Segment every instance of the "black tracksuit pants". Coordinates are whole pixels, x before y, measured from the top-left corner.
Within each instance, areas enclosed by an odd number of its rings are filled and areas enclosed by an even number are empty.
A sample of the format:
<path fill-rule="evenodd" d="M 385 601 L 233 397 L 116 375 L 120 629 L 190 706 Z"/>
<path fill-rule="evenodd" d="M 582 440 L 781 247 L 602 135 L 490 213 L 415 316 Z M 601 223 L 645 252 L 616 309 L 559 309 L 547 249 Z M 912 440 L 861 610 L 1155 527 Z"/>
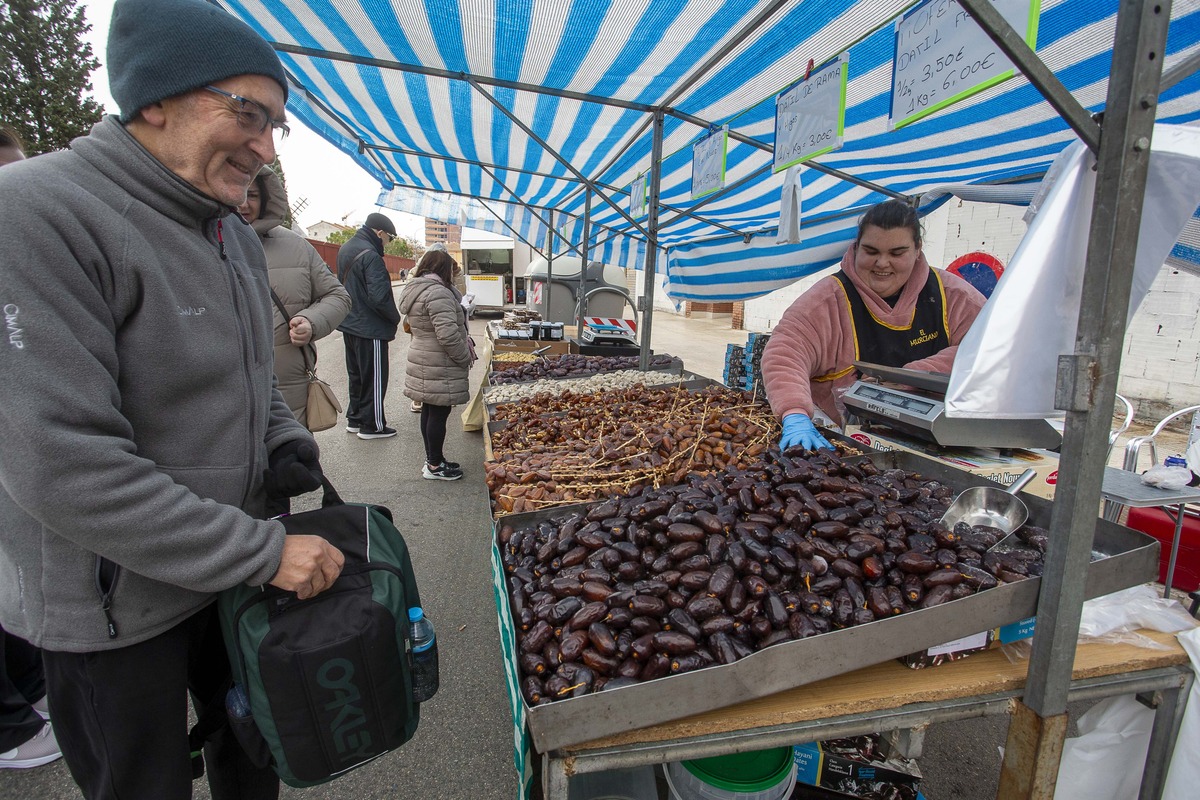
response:
<path fill-rule="evenodd" d="M 0 629 L 0 753 L 14 749 L 32 739 L 43 727 L 43 720 L 32 707 L 32 703 L 41 699 L 45 694 L 41 650 L 23 640 Z"/>
<path fill-rule="evenodd" d="M 365 432 L 380 431 L 387 427 L 384 409 L 384 399 L 387 391 L 389 371 L 388 344 L 386 340 L 365 338 L 343 333 L 346 366 L 348 375 L 349 393 L 346 415 L 348 426 L 358 426 Z"/>
<path fill-rule="evenodd" d="M 164 633 L 144 642 L 117 649 L 82 653 L 44 651 L 47 687 L 56 735 L 72 776 L 88 800 L 189 800 L 192 795 L 192 769 L 188 739 L 189 724 L 186 697 L 190 691 L 198 713 L 216 698 L 223 704 L 231 673 L 214 602 Z M 279 781 L 271 769 L 254 767 L 227 725 L 212 736 L 204 747 L 206 774 L 214 800 L 272 800 L 278 797 Z"/>

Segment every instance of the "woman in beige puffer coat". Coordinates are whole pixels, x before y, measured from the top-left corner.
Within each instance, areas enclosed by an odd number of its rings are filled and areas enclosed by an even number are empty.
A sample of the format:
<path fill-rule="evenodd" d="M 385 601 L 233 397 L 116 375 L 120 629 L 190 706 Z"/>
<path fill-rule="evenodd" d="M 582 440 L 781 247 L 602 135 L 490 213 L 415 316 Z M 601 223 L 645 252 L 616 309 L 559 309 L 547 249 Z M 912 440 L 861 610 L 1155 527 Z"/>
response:
<path fill-rule="evenodd" d="M 281 393 L 297 420 L 307 426 L 308 379 L 305 364 L 315 366 L 316 350 L 312 343 L 332 332 L 350 310 L 351 302 L 348 294 L 314 248 L 305 238 L 282 225 L 288 210 L 286 191 L 277 174 L 269 166 L 263 168 L 250 186 L 246 203 L 238 209 L 259 235 L 265 251 L 271 288 L 292 317 L 290 321 L 274 308 L 274 370 Z"/>
<path fill-rule="evenodd" d="M 447 252 L 431 249 L 422 258 L 399 298 L 399 308 L 411 329 L 412 339 L 408 349 L 404 395 L 421 404 L 421 429 L 426 451 L 424 478 L 438 480 L 458 480 L 463 474 L 459 464 L 446 461 L 442 450 L 446 432 L 446 422 L 452 406 L 469 401 L 469 370 L 475 358 L 473 343 L 468 334 L 461 295 L 452 282 L 458 265 Z"/>

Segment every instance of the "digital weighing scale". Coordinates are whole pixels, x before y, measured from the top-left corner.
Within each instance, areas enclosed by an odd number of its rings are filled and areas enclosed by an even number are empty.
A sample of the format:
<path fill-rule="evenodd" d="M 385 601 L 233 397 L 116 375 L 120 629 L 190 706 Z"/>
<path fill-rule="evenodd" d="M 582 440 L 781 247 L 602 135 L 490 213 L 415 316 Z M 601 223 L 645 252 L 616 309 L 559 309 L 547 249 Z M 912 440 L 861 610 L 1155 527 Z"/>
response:
<path fill-rule="evenodd" d="M 897 431 L 943 446 L 953 447 L 1016 448 L 1054 450 L 1062 444 L 1062 434 L 1045 420 L 950 418 L 946 416 L 944 398 L 949 382 L 949 374 L 924 372 L 861 362 L 853 362 L 863 375 L 913 388 L 906 390 L 860 380 L 856 381 L 842 398 L 848 413 L 867 422 L 878 422 Z"/>
<path fill-rule="evenodd" d="M 636 331 L 637 325 L 635 320 L 597 317 L 584 317 L 580 338 L 581 343 L 587 345 L 627 345 L 638 346 Z"/>

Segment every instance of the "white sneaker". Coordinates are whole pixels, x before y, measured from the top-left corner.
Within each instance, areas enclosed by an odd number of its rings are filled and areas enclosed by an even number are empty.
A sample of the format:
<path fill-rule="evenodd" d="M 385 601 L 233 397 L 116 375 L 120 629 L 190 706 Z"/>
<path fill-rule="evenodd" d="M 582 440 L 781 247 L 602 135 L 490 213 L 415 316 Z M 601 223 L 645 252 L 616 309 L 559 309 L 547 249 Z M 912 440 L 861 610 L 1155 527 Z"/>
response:
<path fill-rule="evenodd" d="M 31 704 L 35 712 L 45 720 L 50 720 L 50 714 L 48 706 L 48 699 L 46 695 L 42 695 L 44 696 L 36 702 Z"/>
<path fill-rule="evenodd" d="M 62 753 L 52 729 L 51 723 L 47 721 L 39 732 L 33 738 L 14 749 L 0 754 L 0 768 L 24 769 L 40 766 L 51 762 L 61 757 Z"/>

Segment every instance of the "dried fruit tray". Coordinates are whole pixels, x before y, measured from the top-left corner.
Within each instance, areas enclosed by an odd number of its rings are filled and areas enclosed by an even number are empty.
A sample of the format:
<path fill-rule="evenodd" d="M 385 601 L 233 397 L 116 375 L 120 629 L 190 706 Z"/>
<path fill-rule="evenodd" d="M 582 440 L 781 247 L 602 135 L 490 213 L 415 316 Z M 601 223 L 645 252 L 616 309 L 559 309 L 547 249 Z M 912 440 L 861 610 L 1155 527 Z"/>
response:
<path fill-rule="evenodd" d="M 707 668 L 530 708 L 519 692 L 516 635 L 506 594 L 499 549 L 493 538 L 494 587 L 514 718 L 519 727 L 524 720 L 535 750 L 544 754 L 633 729 L 647 727 L 770 695 L 895 658 L 968 635 L 1030 617 L 1036 612 L 1040 578 L 1006 584 L 937 606 L 862 625 L 772 646 L 731 664 Z M 1097 597 L 1154 579 L 1157 568 L 1159 543 L 1150 536 L 1097 518 L 1093 560 L 1089 567 L 1086 598 Z M 996 485 L 982 478 L 912 454 L 889 452 L 867 455 L 882 469 L 902 468 L 923 474 L 959 491 L 974 485 Z M 503 517 L 503 524 L 519 527 L 578 510 L 577 505 Z M 1052 502 L 1027 494 L 1022 497 L 1030 509 L 1030 524 L 1049 527 Z"/>

